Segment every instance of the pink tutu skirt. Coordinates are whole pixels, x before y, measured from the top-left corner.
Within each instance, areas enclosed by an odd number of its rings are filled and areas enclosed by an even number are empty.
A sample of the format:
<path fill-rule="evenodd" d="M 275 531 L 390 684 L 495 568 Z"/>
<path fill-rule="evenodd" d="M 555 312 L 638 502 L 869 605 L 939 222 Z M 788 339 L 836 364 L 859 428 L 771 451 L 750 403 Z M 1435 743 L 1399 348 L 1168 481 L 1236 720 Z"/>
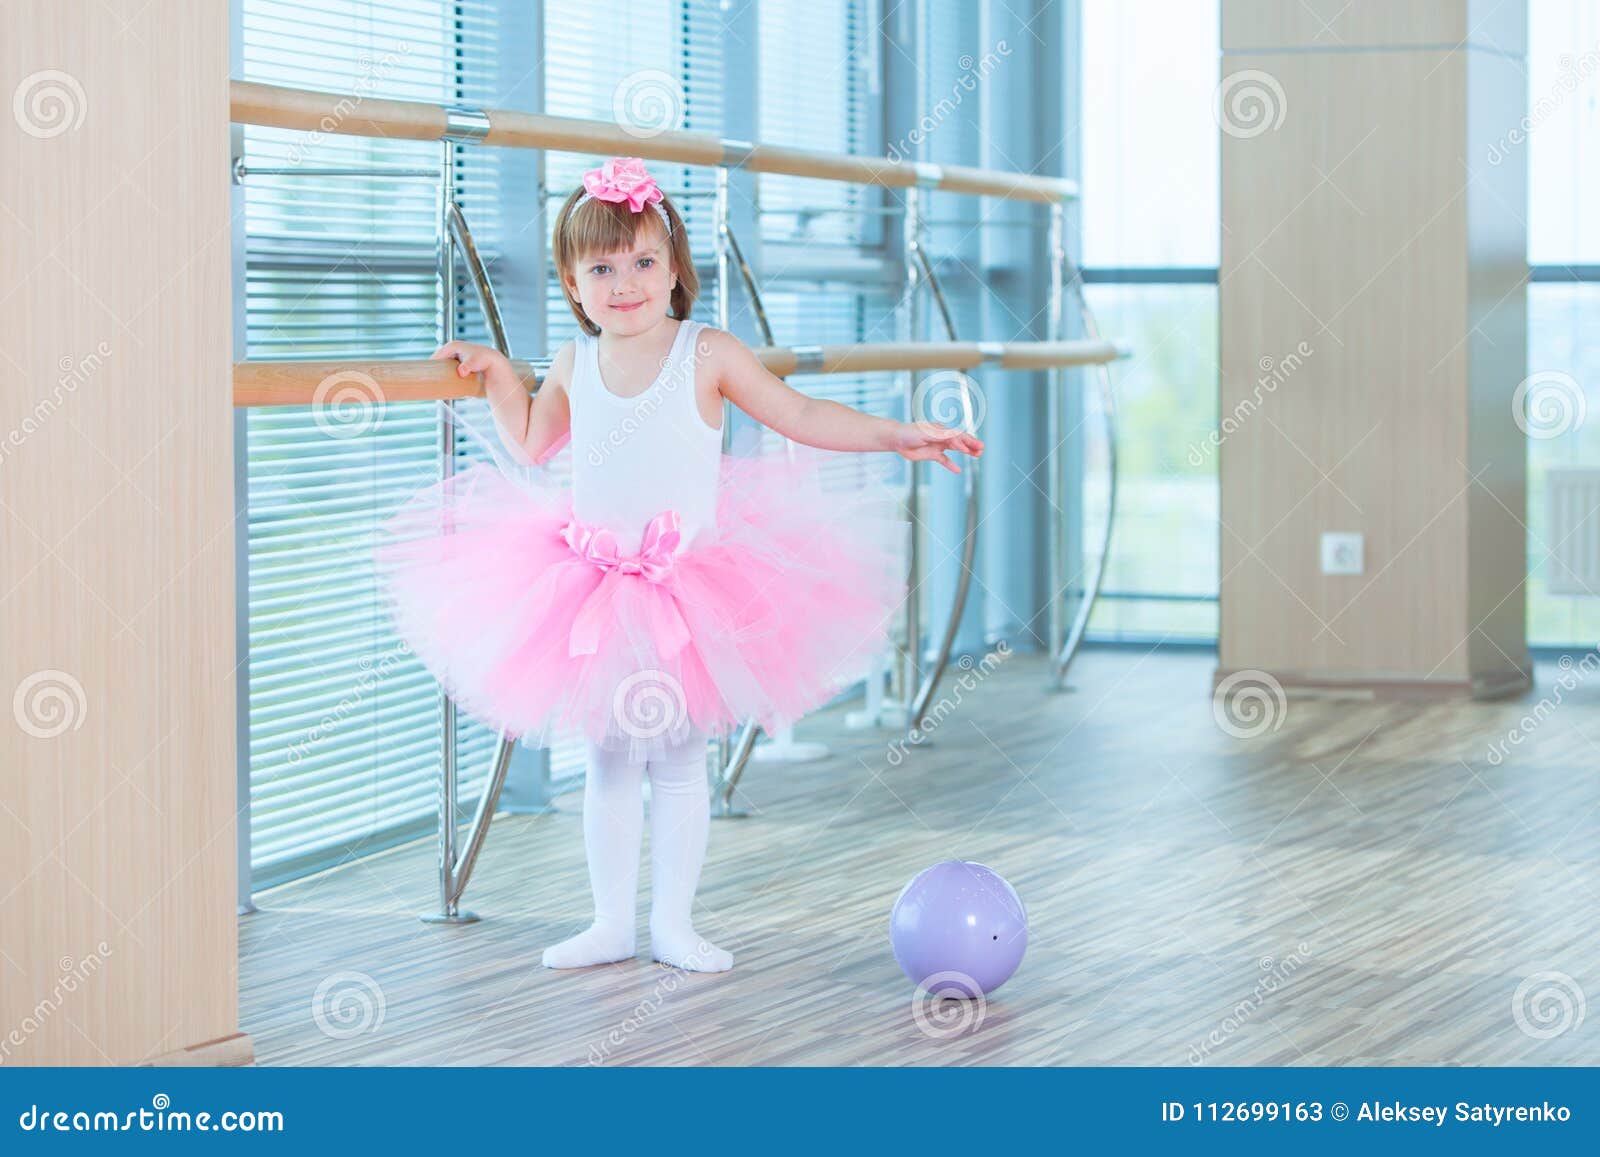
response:
<path fill-rule="evenodd" d="M 382 593 L 398 633 L 463 710 L 486 725 L 540 747 L 560 736 L 584 737 L 646 759 L 700 729 L 715 733 L 754 719 L 770 733 L 825 702 L 883 651 L 905 591 L 905 522 L 894 489 L 880 479 L 842 491 L 822 488 L 815 453 L 800 447 L 800 455 L 723 456 L 715 526 L 687 545 L 679 541 L 675 513 L 665 510 L 649 522 L 638 555 L 622 556 L 611 533 L 573 519 L 570 490 L 539 473 L 518 482 L 490 464 L 475 465 L 412 496 L 385 524 L 375 556 Z"/>

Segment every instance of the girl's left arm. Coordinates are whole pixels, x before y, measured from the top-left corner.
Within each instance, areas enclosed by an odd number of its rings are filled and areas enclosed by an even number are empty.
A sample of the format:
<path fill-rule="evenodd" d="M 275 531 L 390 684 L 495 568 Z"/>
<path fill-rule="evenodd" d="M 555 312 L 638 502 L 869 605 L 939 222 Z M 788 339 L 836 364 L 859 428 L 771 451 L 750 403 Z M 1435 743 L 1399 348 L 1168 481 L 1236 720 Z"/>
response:
<path fill-rule="evenodd" d="M 769 371 L 743 342 L 725 331 L 707 327 L 702 333 L 721 394 L 756 420 L 793 441 L 822 449 L 842 451 L 894 452 L 911 461 L 932 459 L 957 474 L 961 469 L 944 456 L 950 450 L 976 457 L 982 455 L 983 443 L 973 435 L 930 421 L 903 422 L 866 413 L 831 400 L 811 397 L 796 390 Z"/>

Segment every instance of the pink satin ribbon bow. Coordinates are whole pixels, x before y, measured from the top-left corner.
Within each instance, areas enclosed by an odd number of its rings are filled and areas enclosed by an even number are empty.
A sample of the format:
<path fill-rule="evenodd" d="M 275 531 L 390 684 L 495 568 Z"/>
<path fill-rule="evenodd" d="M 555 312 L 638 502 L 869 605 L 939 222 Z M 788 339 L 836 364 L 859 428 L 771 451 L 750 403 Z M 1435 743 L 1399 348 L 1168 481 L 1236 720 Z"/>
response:
<path fill-rule="evenodd" d="M 636 576 L 652 584 L 660 584 L 674 569 L 674 553 L 680 541 L 679 515 L 669 509 L 653 517 L 645 526 L 638 554 L 622 556 L 615 536 L 610 530 L 590 528 L 574 518 L 563 528 L 562 537 L 578 556 L 607 572 L 595 590 L 587 597 L 574 620 L 569 639 L 569 657 L 597 653 L 600 630 L 609 615 L 616 585 L 628 576 Z M 652 636 L 660 658 L 673 658 L 689 641 L 689 630 L 671 594 L 665 592 L 648 600 Z"/>
<path fill-rule="evenodd" d="M 642 212 L 647 204 L 663 201 L 664 195 L 646 168 L 643 159 L 636 157 L 612 157 L 597 168 L 583 173 L 582 180 L 586 192 L 596 199 L 614 203 L 626 203 L 632 213 Z"/>

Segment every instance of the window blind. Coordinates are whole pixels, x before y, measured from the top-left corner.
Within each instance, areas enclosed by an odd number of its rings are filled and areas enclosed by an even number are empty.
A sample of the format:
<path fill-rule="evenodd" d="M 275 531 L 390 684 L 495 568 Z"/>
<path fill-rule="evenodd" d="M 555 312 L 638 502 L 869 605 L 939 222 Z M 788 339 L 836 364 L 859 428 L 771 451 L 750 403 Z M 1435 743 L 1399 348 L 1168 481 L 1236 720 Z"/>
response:
<path fill-rule="evenodd" d="M 760 11 L 759 78 L 759 117 L 761 142 L 856 154 L 879 152 L 869 146 L 869 118 L 876 106 L 869 91 L 876 88 L 878 59 L 875 48 L 881 30 L 869 17 L 865 0 L 820 0 L 816 3 L 765 5 Z M 807 208 L 871 206 L 877 203 L 873 190 L 865 186 L 769 174 L 760 177 L 764 239 L 849 248 L 869 243 L 879 234 L 872 219 L 862 214 L 837 212 L 808 216 Z"/>
<path fill-rule="evenodd" d="M 759 135 L 762 142 L 867 155 L 880 153 L 870 134 L 878 67 L 876 46 L 881 30 L 864 0 L 823 0 L 817 3 L 764 7 L 760 14 Z M 795 284 L 770 260 L 758 274 L 765 285 L 764 300 L 776 341 L 785 344 L 829 344 L 897 340 L 896 295 L 881 289 L 863 290 L 846 283 Z M 843 211 L 809 216 L 804 210 L 818 207 L 863 208 L 879 204 L 875 189 L 846 183 L 764 174 L 759 179 L 764 241 L 878 256 L 882 227 L 870 214 Z M 904 405 L 898 374 L 794 376 L 788 380 L 795 388 L 875 413 L 903 417 Z M 869 471 L 881 473 L 884 462 L 843 453 L 826 461 L 823 480 L 829 485 L 850 486 Z M 763 437 L 769 448 L 782 440 L 768 430 Z"/>
<path fill-rule="evenodd" d="M 351 383 L 344 404 L 254 409 L 248 413 L 248 595 L 251 860 L 254 887 L 264 887 L 418 834 L 434 825 L 442 736 L 437 683 L 389 630 L 369 564 L 377 526 L 405 496 L 438 476 L 437 408 L 431 403 L 375 405 L 359 383 Z M 253 358 L 421 358 L 436 348 L 442 304 L 436 277 L 436 177 L 321 176 L 295 170 L 389 166 L 439 171 L 442 147 L 436 144 L 244 127 L 246 168 L 290 170 L 249 177 L 245 187 L 247 356 Z M 496 0 L 450 3 L 439 0 L 241 0 L 243 79 L 363 96 L 484 104 L 503 77 Z M 456 149 L 457 188 L 486 259 L 494 260 L 504 232 L 495 151 Z M 457 733 L 463 796 L 482 784 L 493 738 L 463 716 Z M 482 335 L 474 307 L 461 310 L 461 337 Z"/>

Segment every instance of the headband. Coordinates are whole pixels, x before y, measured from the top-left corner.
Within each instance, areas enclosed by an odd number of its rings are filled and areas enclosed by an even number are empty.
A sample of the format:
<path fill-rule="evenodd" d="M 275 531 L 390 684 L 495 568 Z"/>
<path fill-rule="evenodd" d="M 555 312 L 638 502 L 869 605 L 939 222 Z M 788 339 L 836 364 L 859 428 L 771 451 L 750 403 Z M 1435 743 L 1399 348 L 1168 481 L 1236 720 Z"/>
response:
<path fill-rule="evenodd" d="M 574 204 L 574 208 L 592 199 L 615 203 L 626 203 L 633 213 L 642 212 L 647 204 L 654 208 L 670 237 L 671 224 L 662 202 L 664 195 L 653 178 L 646 170 L 642 159 L 635 157 L 614 157 L 604 162 L 601 167 L 584 172 L 582 179 L 585 192 Z"/>

